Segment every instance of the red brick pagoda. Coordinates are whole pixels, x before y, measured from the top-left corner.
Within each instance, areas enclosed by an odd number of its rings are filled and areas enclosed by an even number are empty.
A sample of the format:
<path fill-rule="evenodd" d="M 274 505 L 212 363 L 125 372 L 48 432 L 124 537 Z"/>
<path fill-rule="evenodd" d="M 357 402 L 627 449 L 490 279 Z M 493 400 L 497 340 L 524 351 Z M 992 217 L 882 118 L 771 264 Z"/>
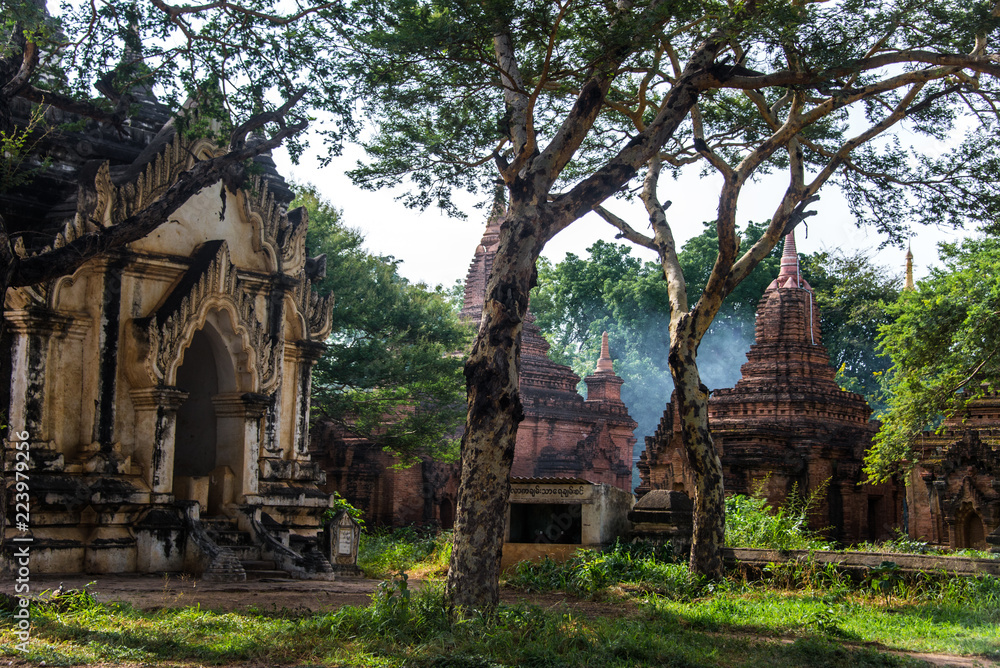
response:
<path fill-rule="evenodd" d="M 567 477 L 608 484 L 628 492 L 631 484 L 635 424 L 620 398 L 621 378 L 614 374 L 606 333 L 596 372 L 584 379 L 589 391 L 587 401 L 575 390 L 581 379 L 567 366 L 555 363 L 548 356 L 549 344 L 544 340 L 529 311 L 522 334 L 520 388 L 525 418 L 519 425 L 511 476 L 525 478 Z M 406 469 L 398 468 L 398 461 L 372 442 L 356 437 L 328 422 L 320 422 L 312 431 L 313 460 L 321 463 L 327 474 L 327 491 L 337 491 L 355 506 L 363 509 L 369 522 L 377 525 L 436 524 L 449 529 L 454 521 L 459 473 L 459 464 L 446 464 L 426 458 Z M 462 318 L 472 321 L 480 320 L 487 280 L 499 240 L 499 224 L 504 211 L 503 201 L 497 200 L 467 274 Z"/>
<path fill-rule="evenodd" d="M 520 391 L 525 417 L 518 429 L 512 475 L 518 477 L 575 477 L 598 483 L 607 483 L 625 491 L 631 487 L 633 432 L 636 426 L 620 397 L 621 378 L 613 373 L 606 332 L 603 338 L 601 356 L 595 373 L 584 379 L 588 389 L 588 399 L 584 400 L 576 390 L 581 379 L 567 366 L 553 362 L 548 356 L 549 344 L 542 336 L 529 309 L 523 330 L 521 349 Z M 477 322 L 481 316 L 487 281 L 499 241 L 500 221 L 504 211 L 503 201 L 498 198 L 488 219 L 486 229 L 468 270 L 462 316 Z"/>
<path fill-rule="evenodd" d="M 779 276 L 766 289 L 757 310 L 755 343 L 751 347 L 736 387 L 716 390 L 709 399 L 709 425 L 722 461 L 726 493 L 750 494 L 762 485 L 771 505 L 780 504 L 795 487 L 803 495 L 827 485 L 822 502 L 809 521 L 813 529 L 826 531 L 831 537 L 847 542 L 887 538 L 901 521 L 904 496 L 902 486 L 891 483 L 875 486 L 862 483 L 863 456 L 878 428 L 869 419 L 871 411 L 860 395 L 840 390 L 821 339 L 819 316 L 811 288 L 801 275 L 792 232 L 786 238 Z M 674 404 L 670 403 L 655 434 L 648 438 L 638 466 L 643 483 L 636 491 L 641 495 L 653 489 L 680 491 L 694 497 L 693 473 L 687 461 Z"/>

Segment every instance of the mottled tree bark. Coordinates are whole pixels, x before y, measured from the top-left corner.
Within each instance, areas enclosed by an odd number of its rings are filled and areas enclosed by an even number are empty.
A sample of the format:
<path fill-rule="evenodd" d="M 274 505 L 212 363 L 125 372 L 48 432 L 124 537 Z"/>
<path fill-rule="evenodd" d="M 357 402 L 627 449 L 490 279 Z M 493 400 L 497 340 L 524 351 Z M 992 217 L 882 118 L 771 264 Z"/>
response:
<path fill-rule="evenodd" d="M 465 368 L 469 409 L 461 449 L 461 482 L 458 495 L 454 543 L 447 583 L 448 600 L 453 608 L 476 608 L 490 615 L 499 602 L 499 573 L 517 425 L 524 418 L 519 393 L 520 341 L 530 290 L 535 284 L 535 262 L 542 247 L 540 225 L 537 219 L 513 209 L 504 224 L 491 275 L 488 282 L 480 328 Z"/>
<path fill-rule="evenodd" d="M 709 429 L 708 412 L 709 390 L 701 381 L 696 359 L 697 344 L 700 339 L 687 330 L 685 319 L 678 328 L 677 336 L 671 342 L 669 361 L 679 408 L 683 440 L 690 464 L 695 474 L 694 520 L 690 564 L 691 572 L 714 579 L 720 579 L 723 574 L 722 548 L 724 544 L 725 526 L 725 497 L 721 463 Z"/>

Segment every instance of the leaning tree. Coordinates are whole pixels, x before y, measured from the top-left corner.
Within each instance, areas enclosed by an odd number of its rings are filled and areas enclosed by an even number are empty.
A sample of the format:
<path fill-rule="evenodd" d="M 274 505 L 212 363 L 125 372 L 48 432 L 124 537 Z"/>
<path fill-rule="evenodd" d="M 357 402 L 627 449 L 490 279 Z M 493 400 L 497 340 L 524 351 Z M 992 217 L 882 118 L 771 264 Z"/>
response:
<path fill-rule="evenodd" d="M 896 0 L 698 2 L 659 0 L 604 2 L 487 0 L 390 0 L 363 3 L 364 33 L 354 45 L 360 55 L 363 100 L 379 127 L 367 146 L 372 160 L 353 175 L 373 188 L 410 179 L 409 204 L 453 208 L 448 192 L 457 185 L 474 190 L 500 175 L 509 197 L 477 337 L 466 366 L 468 405 L 455 540 L 447 591 L 451 604 L 491 609 L 496 605 L 503 524 L 517 424 L 522 417 L 518 388 L 520 334 L 539 253 L 550 238 L 645 174 L 640 190 L 653 233 L 608 214 L 621 235 L 658 251 L 670 294 L 670 366 L 679 400 L 684 439 L 698 479 L 692 568 L 698 573 L 719 576 L 724 529 L 722 476 L 707 419 L 708 393 L 698 374 L 697 347 L 725 298 L 800 220 L 822 186 L 831 181 L 842 189 L 859 220 L 898 235 L 912 221 L 954 224 L 990 218 L 1000 207 L 994 173 L 996 150 L 990 139 L 1000 58 L 991 44 L 998 25 L 994 3 Z M 722 175 L 717 214 L 718 254 L 701 295 L 688 295 L 660 187 L 661 171 L 699 164 Z M 735 228 L 739 197 L 749 181 L 776 169 L 787 173 L 787 186 L 777 198 L 766 232 L 743 254 Z M 937 141 L 914 148 L 902 143 L 917 134 Z"/>

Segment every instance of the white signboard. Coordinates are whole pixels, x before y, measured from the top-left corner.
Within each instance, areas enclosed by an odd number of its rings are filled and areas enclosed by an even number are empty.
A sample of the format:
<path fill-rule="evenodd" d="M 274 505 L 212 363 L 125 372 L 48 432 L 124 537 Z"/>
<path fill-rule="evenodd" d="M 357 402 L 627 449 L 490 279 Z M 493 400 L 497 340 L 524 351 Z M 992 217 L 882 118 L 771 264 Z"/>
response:
<path fill-rule="evenodd" d="M 589 485 L 579 484 L 514 484 L 511 488 L 510 502 L 519 503 L 546 503 L 577 502 L 590 500 L 593 487 Z"/>
<path fill-rule="evenodd" d="M 338 531 L 338 542 L 337 553 L 340 555 L 350 555 L 352 552 L 354 533 L 353 528 L 340 528 Z"/>

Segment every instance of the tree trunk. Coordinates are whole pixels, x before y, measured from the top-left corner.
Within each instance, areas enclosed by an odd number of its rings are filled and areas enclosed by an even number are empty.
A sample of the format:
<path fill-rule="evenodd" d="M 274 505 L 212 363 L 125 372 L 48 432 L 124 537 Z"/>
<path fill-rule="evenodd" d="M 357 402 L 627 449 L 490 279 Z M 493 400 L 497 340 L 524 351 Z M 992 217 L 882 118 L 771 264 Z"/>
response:
<path fill-rule="evenodd" d="M 691 573 L 719 580 L 723 576 L 722 548 L 724 543 L 725 523 L 725 500 L 721 461 L 717 453 L 709 430 L 708 413 L 708 389 L 701 381 L 696 359 L 699 338 L 689 328 L 692 317 L 686 314 L 672 336 L 669 360 L 679 406 L 683 439 L 691 466 L 695 474 L 696 487 L 695 491 L 693 539 L 690 558 Z"/>
<path fill-rule="evenodd" d="M 528 305 L 529 293 L 535 282 L 535 263 L 542 246 L 537 219 L 513 213 L 513 207 L 501 229 L 501 237 L 486 292 L 481 325 L 465 369 L 468 393 L 468 414 L 461 446 L 461 479 L 458 494 L 454 541 L 447 582 L 446 595 L 453 614 L 462 614 L 461 609 L 475 609 L 491 616 L 499 602 L 499 574 L 517 426 L 523 417 L 519 391 L 520 346 L 523 321 Z"/>

